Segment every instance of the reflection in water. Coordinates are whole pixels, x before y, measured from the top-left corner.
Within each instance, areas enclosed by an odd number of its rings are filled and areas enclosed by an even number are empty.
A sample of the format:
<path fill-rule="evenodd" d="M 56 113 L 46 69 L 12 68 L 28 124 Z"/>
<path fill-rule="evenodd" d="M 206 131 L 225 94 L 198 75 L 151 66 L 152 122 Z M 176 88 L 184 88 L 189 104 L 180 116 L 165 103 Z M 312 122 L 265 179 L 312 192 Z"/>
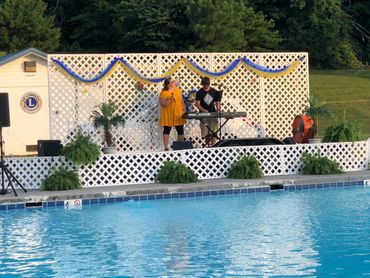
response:
<path fill-rule="evenodd" d="M 244 274 L 297 275 L 315 275 L 315 268 L 320 264 L 316 261 L 318 253 L 315 249 L 312 237 L 312 224 L 307 213 L 310 209 L 310 205 L 298 196 L 291 196 L 283 200 L 279 197 L 266 200 L 261 200 L 256 204 L 255 211 L 250 213 L 255 214 L 252 219 L 247 215 L 243 223 L 233 230 L 231 242 L 243 242 L 243 244 L 235 245 L 231 245 L 228 254 L 232 259 L 234 264 L 238 266 L 239 272 Z"/>
<path fill-rule="evenodd" d="M 0 276 L 31 277 L 170 277 L 285 276 L 311 276 L 326 277 L 332 275 L 347 277 L 359 277 L 370 269 L 370 254 L 368 248 L 370 233 L 369 208 L 370 198 L 369 189 L 336 189 L 239 195 L 124 203 L 86 207 L 80 210 L 55 209 L 16 211 L 0 214 Z"/>
<path fill-rule="evenodd" d="M 186 231 L 184 228 L 182 222 L 177 221 L 166 227 L 165 231 L 165 235 L 167 243 L 167 245 L 164 250 L 165 254 L 164 259 L 166 263 L 167 269 L 171 272 L 177 272 L 187 267 L 189 262 L 188 244 L 188 240 L 186 235 Z"/>

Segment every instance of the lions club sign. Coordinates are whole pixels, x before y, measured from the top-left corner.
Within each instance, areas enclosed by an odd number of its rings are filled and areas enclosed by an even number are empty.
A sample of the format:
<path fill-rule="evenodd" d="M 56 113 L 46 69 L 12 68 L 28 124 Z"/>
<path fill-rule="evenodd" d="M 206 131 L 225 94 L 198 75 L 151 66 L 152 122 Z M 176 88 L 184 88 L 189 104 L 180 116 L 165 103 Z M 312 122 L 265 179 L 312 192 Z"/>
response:
<path fill-rule="evenodd" d="M 38 94 L 34 93 L 27 93 L 22 96 L 20 104 L 22 109 L 27 113 L 34 113 L 38 112 L 41 108 L 42 102 L 41 98 Z"/>

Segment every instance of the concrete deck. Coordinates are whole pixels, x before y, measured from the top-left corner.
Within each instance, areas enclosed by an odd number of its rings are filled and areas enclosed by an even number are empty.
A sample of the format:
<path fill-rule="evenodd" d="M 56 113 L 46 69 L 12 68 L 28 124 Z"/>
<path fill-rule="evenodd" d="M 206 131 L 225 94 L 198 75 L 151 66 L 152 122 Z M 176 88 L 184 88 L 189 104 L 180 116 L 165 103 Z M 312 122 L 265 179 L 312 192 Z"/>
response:
<path fill-rule="evenodd" d="M 274 184 L 307 184 L 328 183 L 354 181 L 370 180 L 370 170 L 366 170 L 333 175 L 300 175 L 278 176 L 270 176 L 252 180 L 220 179 L 204 180 L 196 183 L 186 184 L 149 184 L 127 185 L 86 188 L 76 190 L 62 191 L 49 191 L 29 190 L 26 194 L 22 191 L 17 190 L 17 198 L 11 190 L 5 195 L 0 195 L 0 204 L 36 202 L 75 199 L 86 199 L 119 196 L 125 196 L 146 194 L 182 192 L 201 191 L 220 189 L 239 188 L 263 186 Z"/>

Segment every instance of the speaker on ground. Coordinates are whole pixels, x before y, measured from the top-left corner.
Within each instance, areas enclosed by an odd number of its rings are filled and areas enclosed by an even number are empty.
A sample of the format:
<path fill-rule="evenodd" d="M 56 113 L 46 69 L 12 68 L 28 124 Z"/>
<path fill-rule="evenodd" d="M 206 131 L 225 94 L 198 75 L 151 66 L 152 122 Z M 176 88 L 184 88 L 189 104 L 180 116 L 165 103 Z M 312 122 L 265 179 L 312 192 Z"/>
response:
<path fill-rule="evenodd" d="M 9 102 L 8 93 L 0 93 L 0 127 L 9 127 L 10 125 L 10 121 L 9 106 Z"/>
<path fill-rule="evenodd" d="M 243 146 L 266 145 L 280 145 L 285 144 L 280 140 L 275 138 L 265 137 L 259 137 L 255 138 L 234 138 L 222 140 L 218 142 L 213 146 L 216 147 L 224 147 Z"/>
<path fill-rule="evenodd" d="M 293 137 L 287 137 L 283 140 L 284 144 L 296 144 L 296 143 Z"/>
<path fill-rule="evenodd" d="M 38 140 L 37 142 L 37 146 L 38 156 L 59 156 L 61 152 L 62 147 L 61 142 L 60 140 Z"/>
<path fill-rule="evenodd" d="M 193 148 L 192 141 L 174 141 L 173 144 L 172 148 L 173 150 L 177 150 L 192 149 Z"/>

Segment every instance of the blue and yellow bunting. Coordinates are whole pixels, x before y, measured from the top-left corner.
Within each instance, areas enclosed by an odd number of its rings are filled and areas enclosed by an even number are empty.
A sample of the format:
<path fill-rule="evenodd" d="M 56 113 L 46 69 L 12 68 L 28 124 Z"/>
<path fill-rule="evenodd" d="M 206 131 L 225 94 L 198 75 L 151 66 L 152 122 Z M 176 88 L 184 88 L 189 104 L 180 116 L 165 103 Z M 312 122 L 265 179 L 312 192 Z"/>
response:
<path fill-rule="evenodd" d="M 158 83 L 163 81 L 174 73 L 184 64 L 191 70 L 197 74 L 202 76 L 206 76 L 212 79 L 218 79 L 223 78 L 229 75 L 238 68 L 239 64 L 244 66 L 256 74 L 263 77 L 270 78 L 287 75 L 296 69 L 304 59 L 303 56 L 289 65 L 283 67 L 278 69 L 272 69 L 261 66 L 244 57 L 245 58 L 239 58 L 230 63 L 225 69 L 219 72 L 212 72 L 202 68 L 190 59 L 183 58 L 176 63 L 170 70 L 158 77 L 150 78 L 144 76 L 137 71 L 123 58 L 114 58 L 107 68 L 96 77 L 89 79 L 82 78 L 70 69 L 62 62 L 56 59 L 51 59 L 53 62 L 63 74 L 73 79 L 78 82 L 87 83 L 97 83 L 107 78 L 114 73 L 118 66 L 121 66 L 131 77 L 144 83 Z"/>

